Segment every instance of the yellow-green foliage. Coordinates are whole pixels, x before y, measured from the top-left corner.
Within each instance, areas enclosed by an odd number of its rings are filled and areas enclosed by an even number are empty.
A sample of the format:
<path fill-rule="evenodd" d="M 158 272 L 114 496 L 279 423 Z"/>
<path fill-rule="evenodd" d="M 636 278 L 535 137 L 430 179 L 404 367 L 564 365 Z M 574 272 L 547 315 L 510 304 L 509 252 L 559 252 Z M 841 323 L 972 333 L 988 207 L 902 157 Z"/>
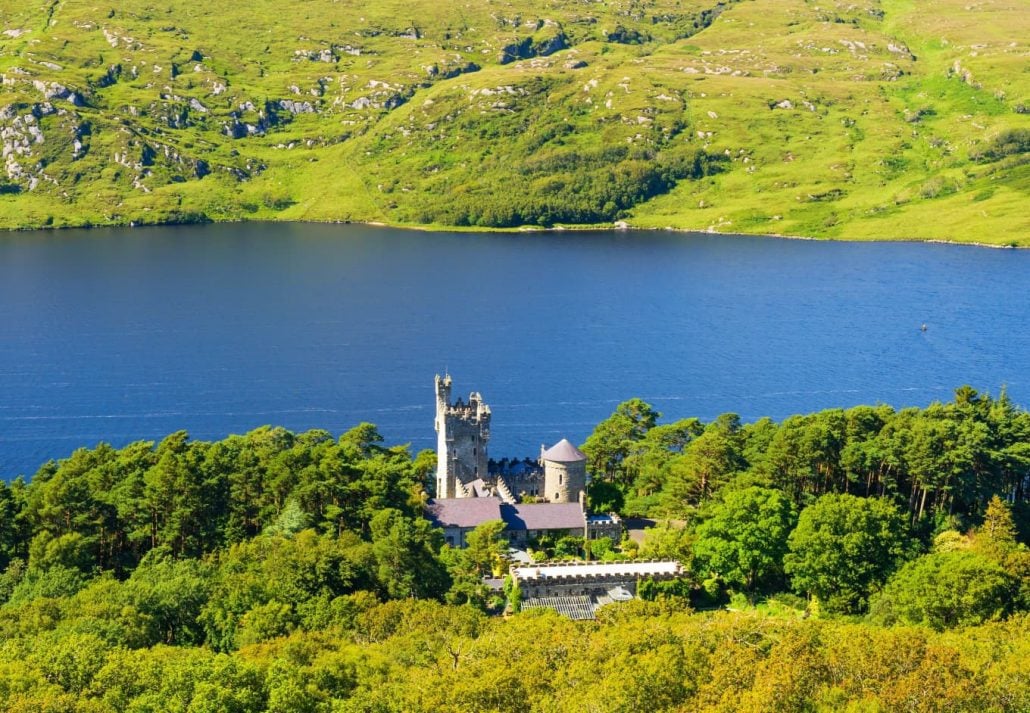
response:
<path fill-rule="evenodd" d="M 208 648 L 159 645 L 141 648 L 112 643 L 91 630 L 98 623 L 83 617 L 76 624 L 6 640 L 0 648 L 0 705 L 6 710 L 124 711 L 129 710 L 236 711 L 455 711 L 837 711 L 1025 711 L 1030 705 L 1030 678 L 1024 665 L 1030 653 L 1030 627 L 1025 616 L 994 624 L 942 633 L 916 627 L 892 628 L 741 613 L 694 614 L 669 606 L 638 602 L 610 607 L 597 622 L 572 622 L 544 609 L 492 621 L 470 608 L 409 600 L 369 606 L 342 625 L 257 641 L 231 653 L 217 653 Z"/>
<path fill-rule="evenodd" d="M 645 402 L 624 403 L 592 436 L 591 462 L 608 464 L 609 478 L 660 466 L 660 454 L 692 459 L 677 477 L 696 475 L 699 457 L 672 452 L 702 444 L 710 467 L 758 468 L 770 475 L 767 487 L 741 487 L 713 471 L 704 477 L 714 485 L 677 491 L 716 500 L 684 522 L 650 532 L 643 555 L 681 558 L 689 574 L 675 582 L 640 582 L 639 600 L 602 608 L 594 622 L 574 622 L 535 608 L 506 618 L 482 579 L 508 551 L 502 522 L 485 523 L 468 535 L 468 549 L 443 546 L 443 533 L 422 516 L 431 456 L 412 457 L 404 447 L 386 447 L 374 426 L 361 424 L 337 438 L 318 430 L 299 433 L 267 427 L 216 442 L 190 441 L 184 432 L 116 449 L 104 444 L 43 465 L 30 482 L 0 483 L 0 711 L 1023 711 L 1030 709 L 1030 554 L 1021 539 L 1028 414 L 963 388 L 955 406 L 934 406 L 921 416 L 923 426 L 878 421 L 892 413 L 888 407 L 828 412 L 776 426 L 742 427 L 733 415 L 704 426 L 692 419 L 656 426 L 658 416 Z M 908 518 L 892 505 L 893 485 L 877 491 L 870 479 L 866 498 L 831 493 L 814 498 L 812 487 L 860 491 L 863 478 L 849 478 L 828 460 L 838 446 L 854 462 L 856 440 L 847 445 L 832 432 L 838 422 L 853 437 L 865 427 L 890 436 L 872 450 L 884 454 L 892 441 L 924 443 L 903 454 L 919 474 L 940 473 L 943 462 L 976 464 L 978 489 L 950 483 L 976 502 L 956 498 L 937 522 L 978 523 L 965 532 L 938 536 L 936 552 L 919 557 L 905 545 Z M 976 449 L 961 438 L 944 444 L 927 440 L 927 430 L 962 414 L 963 433 L 976 434 Z M 691 612 L 691 606 L 713 607 L 721 596 L 721 583 L 772 596 L 750 605 L 738 590 L 728 603 L 736 611 Z M 834 619 L 835 610 L 873 594 L 871 617 Z M 808 447 L 792 445 L 795 469 L 781 447 L 804 432 Z M 779 561 L 787 561 L 792 586 L 812 598 L 788 594 Z M 802 503 L 801 524 L 788 536 L 795 515 L 789 492 Z M 987 492 L 1018 493 L 1015 507 Z M 504 587 L 514 605 L 520 599 L 514 582 Z M 920 422 L 915 409 L 893 417 Z"/>
<path fill-rule="evenodd" d="M 1026 204 L 1030 180 L 1025 141 L 1003 141 L 1028 127 L 1027 45 L 1030 17 L 1017 2 L 942 0 L 930 8 L 904 0 L 816 3 L 803 0 L 616 0 L 605 2 L 522 0 L 453 3 L 419 0 L 211 3 L 177 0 L 158 5 L 132 0 L 101 6 L 77 0 L 0 0 L 4 31 L 0 36 L 0 113 L 7 176 L 0 177 L 0 227 L 251 219 L 381 221 L 398 224 L 510 227 L 527 224 L 609 224 L 618 218 L 638 226 L 860 238 L 934 238 L 1002 244 L 1030 244 Z"/>

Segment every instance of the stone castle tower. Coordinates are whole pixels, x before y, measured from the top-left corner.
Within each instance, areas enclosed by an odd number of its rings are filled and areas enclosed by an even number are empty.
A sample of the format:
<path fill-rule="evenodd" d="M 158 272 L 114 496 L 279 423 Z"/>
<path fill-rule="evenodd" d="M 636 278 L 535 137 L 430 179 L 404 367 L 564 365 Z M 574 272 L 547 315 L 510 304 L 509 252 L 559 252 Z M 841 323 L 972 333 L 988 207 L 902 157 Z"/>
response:
<path fill-rule="evenodd" d="M 543 495 L 548 502 L 557 503 L 581 502 L 586 490 L 586 471 L 587 457 L 567 439 L 563 439 L 546 451 L 542 445 L 540 460 L 544 468 L 544 488 Z"/>
<path fill-rule="evenodd" d="M 452 404 L 450 400 L 452 381 L 448 374 L 441 378 L 438 374 L 435 378 L 436 408 L 435 426 L 437 433 L 437 498 L 471 497 L 474 493 L 468 484 L 488 476 L 487 444 L 489 440 L 491 412 L 478 392 L 471 392 L 467 405 L 460 400 Z"/>

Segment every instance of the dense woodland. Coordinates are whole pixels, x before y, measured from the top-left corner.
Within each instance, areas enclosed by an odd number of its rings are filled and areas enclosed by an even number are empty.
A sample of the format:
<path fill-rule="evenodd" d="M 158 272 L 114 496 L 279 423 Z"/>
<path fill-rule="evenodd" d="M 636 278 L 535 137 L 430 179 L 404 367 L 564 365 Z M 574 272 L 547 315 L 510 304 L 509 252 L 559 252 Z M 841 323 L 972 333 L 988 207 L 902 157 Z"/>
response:
<path fill-rule="evenodd" d="M 623 404 L 587 439 L 593 507 L 659 520 L 644 542 L 584 548 L 575 538 L 537 543 L 537 557 L 678 557 L 689 575 L 676 583 L 640 583 L 641 601 L 605 608 L 595 622 L 572 622 L 539 610 L 516 613 L 482 585 L 482 575 L 502 567 L 506 547 L 496 523 L 472 533 L 468 550 L 452 551 L 421 514 L 432 478 L 434 454 L 384 446 L 375 428 L 365 423 L 337 438 L 322 430 L 296 434 L 268 427 L 213 443 L 191 441 L 184 432 L 118 449 L 103 444 L 42 467 L 31 481 L 0 485 L 0 709 L 16 711 L 318 711 L 959 710 L 1026 711 L 1030 705 L 1030 552 L 1027 548 L 1030 415 L 1002 397 L 990 398 L 964 386 L 951 403 L 898 411 L 881 405 L 743 424 L 733 415 L 663 424 L 654 408 L 636 399 Z"/>

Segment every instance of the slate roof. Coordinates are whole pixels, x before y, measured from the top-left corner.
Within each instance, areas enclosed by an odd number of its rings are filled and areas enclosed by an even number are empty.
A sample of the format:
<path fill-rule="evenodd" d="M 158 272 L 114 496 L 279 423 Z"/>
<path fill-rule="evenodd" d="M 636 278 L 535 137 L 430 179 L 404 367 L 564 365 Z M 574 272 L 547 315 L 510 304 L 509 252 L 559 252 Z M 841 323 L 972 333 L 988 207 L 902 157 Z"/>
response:
<path fill-rule="evenodd" d="M 587 460 L 587 456 L 566 439 L 563 439 L 556 444 L 542 453 L 542 459 L 554 462 L 577 462 Z"/>
<path fill-rule="evenodd" d="M 476 498 L 490 497 L 490 493 L 485 482 L 481 477 L 477 479 L 465 484 L 467 489 L 473 492 Z"/>
<path fill-rule="evenodd" d="M 575 503 L 560 503 L 502 504 L 500 508 L 500 515 L 506 524 L 508 530 L 535 530 L 583 528 L 585 524 L 585 513 L 579 502 Z"/>
<path fill-rule="evenodd" d="M 590 620 L 595 619 L 595 604 L 591 597 L 583 595 L 567 596 L 550 597 L 528 598 L 522 602 L 521 609 L 525 610 L 537 608 L 549 608 L 573 620 Z"/>
<path fill-rule="evenodd" d="M 485 522 L 502 519 L 501 510 L 501 499 L 494 497 L 472 497 L 470 498 L 454 498 L 429 500 L 426 506 L 427 514 L 435 526 L 443 528 L 449 527 L 468 528 L 473 528 Z"/>

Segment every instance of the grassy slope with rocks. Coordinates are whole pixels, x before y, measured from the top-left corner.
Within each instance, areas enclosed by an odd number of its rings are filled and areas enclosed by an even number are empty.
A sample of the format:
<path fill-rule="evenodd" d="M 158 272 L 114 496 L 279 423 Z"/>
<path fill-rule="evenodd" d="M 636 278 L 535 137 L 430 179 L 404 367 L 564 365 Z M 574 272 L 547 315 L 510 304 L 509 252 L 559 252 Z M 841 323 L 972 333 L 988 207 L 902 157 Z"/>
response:
<path fill-rule="evenodd" d="M 340 220 L 488 228 L 527 225 L 607 225 L 622 219 L 635 226 L 855 238 L 926 238 L 1030 246 L 1030 90 L 1030 15 L 1023 0 L 940 0 L 928 6 L 907 0 L 812 1 L 796 0 L 611 0 L 526 0 L 441 3 L 434 0 L 251 2 L 239 5 L 176 0 L 157 5 L 138 0 L 98 5 L 77 0 L 0 0 L 0 133 L 5 171 L 0 172 L 0 228 L 221 220 Z"/>

